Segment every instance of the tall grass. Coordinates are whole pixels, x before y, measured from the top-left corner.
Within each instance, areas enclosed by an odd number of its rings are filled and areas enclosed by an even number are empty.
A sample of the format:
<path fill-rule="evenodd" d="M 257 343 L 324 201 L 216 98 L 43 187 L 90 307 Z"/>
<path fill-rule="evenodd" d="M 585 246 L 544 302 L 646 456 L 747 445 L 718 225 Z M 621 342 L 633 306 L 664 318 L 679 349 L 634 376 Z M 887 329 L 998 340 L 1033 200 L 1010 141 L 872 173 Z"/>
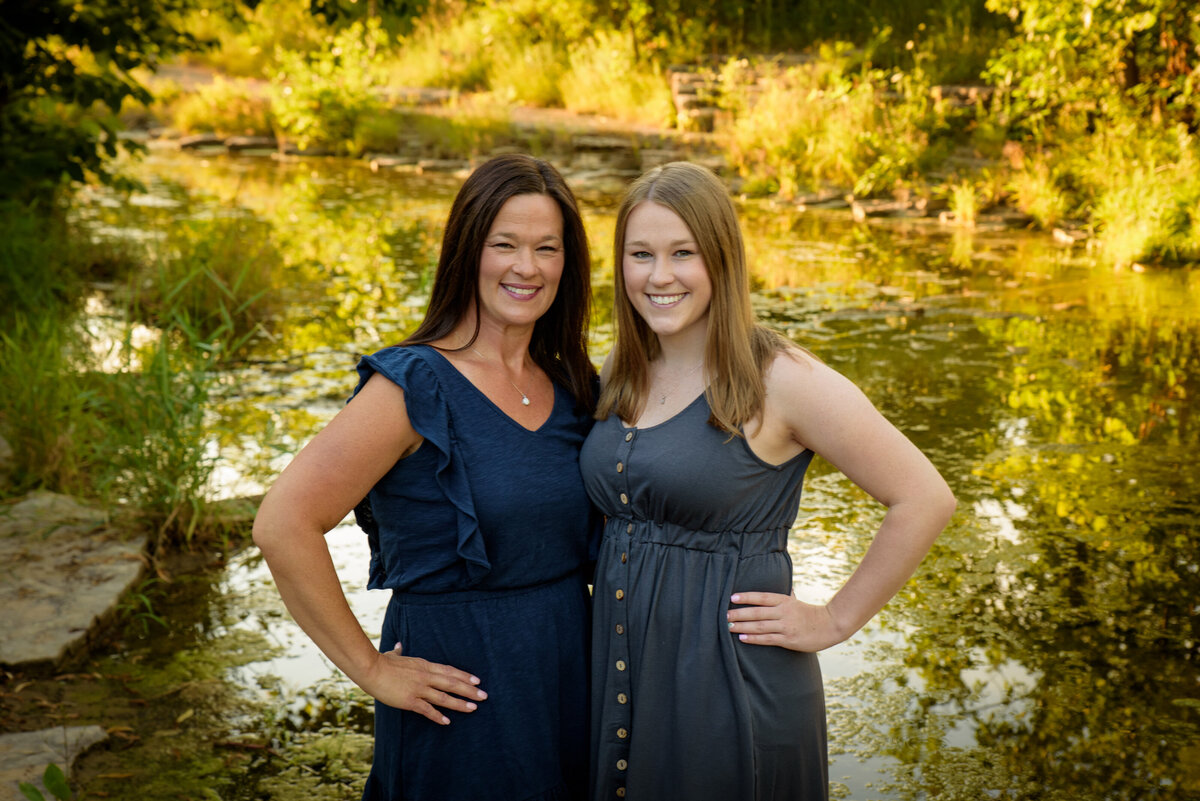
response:
<path fill-rule="evenodd" d="M 1030 215 L 1040 228 L 1049 229 L 1061 222 L 1067 215 L 1070 202 L 1067 194 L 1062 188 L 1059 181 L 1059 169 L 1050 163 L 1044 154 L 1040 153 L 1025 162 L 1012 178 L 1010 188 L 1014 205 L 1019 210 Z"/>
<path fill-rule="evenodd" d="M 1148 129 L 1138 119 L 1115 120 L 1087 136 L 1064 137 L 1055 147 L 1060 183 L 1069 187 L 1080 209 L 1089 216 L 1101 257 L 1118 267 L 1142 261 L 1177 263 L 1200 261 L 1200 142 L 1182 126 L 1172 129 Z"/>
<path fill-rule="evenodd" d="M 16 462 L 11 484 L 0 491 L 10 495 L 41 487 L 94 499 L 154 533 L 162 543 L 187 541 L 205 533 L 210 476 L 215 465 L 206 425 L 209 396 L 222 360 L 240 344 L 238 318 L 247 310 L 230 285 L 247 292 L 247 279 L 223 280 L 208 256 L 175 254 L 171 269 L 160 268 L 154 303 L 144 304 L 135 291 L 124 292 L 125 306 L 118 306 L 119 338 L 100 348 L 84 318 L 85 285 L 75 270 L 89 246 L 72 237 L 62 225 L 39 218 L 33 210 L 8 208 L 0 218 L 0 280 L 11 301 L 0 315 L 0 398 L 0 432 L 13 446 Z M 223 310 L 199 316 L 196 298 L 207 298 Z M 132 270 L 119 277 L 121 282 L 139 287 L 146 273 Z M 135 338 L 139 317 L 155 321 L 148 337 Z M 21 268 L 31 257 L 41 270 Z"/>
<path fill-rule="evenodd" d="M 652 62 L 639 60 L 629 36 L 615 31 L 597 30 L 592 37 L 572 45 L 568 69 L 559 80 L 564 106 L 573 111 L 596 113 L 651 125 L 669 126 L 673 123 L 674 111 L 668 82 L 661 70 Z"/>
<path fill-rule="evenodd" d="M 776 192 L 786 197 L 827 186 L 850 187 L 860 196 L 885 193 L 915 176 L 922 160 L 933 153 L 929 132 L 934 114 L 921 73 L 884 72 L 854 65 L 848 47 L 829 48 L 817 62 L 780 69 L 760 69 L 746 60 L 729 61 L 720 74 L 726 106 L 735 118 L 722 133 L 733 162 L 747 179 L 749 191 Z"/>
<path fill-rule="evenodd" d="M 273 133 L 274 122 L 269 99 L 258 86 L 244 79 L 227 79 L 217 75 L 212 83 L 199 86 L 193 91 L 179 94 L 173 102 L 168 103 L 165 112 L 176 129 L 186 133 L 210 131 L 222 135 L 269 135 Z"/>

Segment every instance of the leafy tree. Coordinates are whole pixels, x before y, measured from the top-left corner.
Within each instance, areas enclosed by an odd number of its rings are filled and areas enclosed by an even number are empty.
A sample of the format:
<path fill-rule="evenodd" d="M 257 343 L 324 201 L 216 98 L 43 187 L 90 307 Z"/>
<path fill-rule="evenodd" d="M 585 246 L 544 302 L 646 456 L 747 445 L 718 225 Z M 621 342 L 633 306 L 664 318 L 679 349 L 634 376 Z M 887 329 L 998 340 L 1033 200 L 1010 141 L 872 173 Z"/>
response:
<path fill-rule="evenodd" d="M 1139 114 L 1196 125 L 1200 84 L 1200 6 L 1190 0 L 987 0 L 988 10 L 1007 15 L 1017 23 L 1019 35 L 1012 38 L 990 65 L 990 76 L 1000 85 L 1011 90 L 1017 116 L 1038 122 L 1059 111 L 1083 110 L 1089 114 L 1111 116 L 1131 110 Z"/>
<path fill-rule="evenodd" d="M 83 181 L 90 175 L 109 182 L 116 180 L 106 164 L 124 144 L 118 137 L 116 114 L 127 99 L 145 103 L 152 98 L 135 73 L 142 68 L 155 69 L 162 57 L 197 46 L 195 39 L 180 29 L 181 16 L 194 0 L 90 0 L 86 4 L 65 0 L 0 0 L 0 174 L 6 175 L 0 193 L 23 198 L 52 194 L 68 181 Z"/>

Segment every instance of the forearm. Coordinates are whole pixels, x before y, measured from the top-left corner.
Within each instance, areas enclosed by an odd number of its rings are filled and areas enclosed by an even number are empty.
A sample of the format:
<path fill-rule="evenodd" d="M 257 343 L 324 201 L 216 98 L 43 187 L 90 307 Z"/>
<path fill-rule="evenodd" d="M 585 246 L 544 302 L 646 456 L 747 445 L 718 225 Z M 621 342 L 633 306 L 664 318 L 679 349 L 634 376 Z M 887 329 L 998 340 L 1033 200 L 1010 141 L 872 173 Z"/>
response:
<path fill-rule="evenodd" d="M 847 639 L 860 629 L 893 598 L 913 574 L 949 520 L 954 508 L 954 500 L 947 489 L 944 497 L 897 504 L 889 509 L 866 554 L 850 578 L 827 605 L 838 630 L 839 641 Z"/>
<path fill-rule="evenodd" d="M 314 531 L 292 533 L 284 542 L 262 531 L 256 525 L 255 537 L 275 581 L 278 591 L 292 617 L 323 653 L 356 684 L 364 688 L 379 654 L 351 610 L 343 591 L 322 532 Z"/>

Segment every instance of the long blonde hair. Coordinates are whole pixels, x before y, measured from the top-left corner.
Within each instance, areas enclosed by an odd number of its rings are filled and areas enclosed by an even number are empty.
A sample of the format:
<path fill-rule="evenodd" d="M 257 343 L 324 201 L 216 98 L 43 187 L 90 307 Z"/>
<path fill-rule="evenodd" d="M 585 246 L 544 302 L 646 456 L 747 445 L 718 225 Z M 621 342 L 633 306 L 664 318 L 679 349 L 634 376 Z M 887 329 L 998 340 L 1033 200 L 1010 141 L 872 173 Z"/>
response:
<path fill-rule="evenodd" d="M 659 339 L 634 309 L 628 297 L 622 267 L 626 228 L 629 215 L 641 202 L 656 202 L 677 214 L 689 228 L 713 286 L 704 356 L 711 424 L 734 435 L 741 435 L 741 426 L 761 413 L 765 397 L 764 372 L 774 355 L 789 345 L 781 336 L 756 323 L 750 301 L 748 272 L 742 235 L 734 207 L 723 184 L 707 169 L 687 162 L 673 162 L 648 171 L 628 187 L 617 215 L 614 248 L 616 338 L 608 378 L 597 407 L 596 418 L 604 419 L 614 412 L 627 422 L 638 419 L 646 403 L 648 388 L 648 362 L 660 353 Z"/>

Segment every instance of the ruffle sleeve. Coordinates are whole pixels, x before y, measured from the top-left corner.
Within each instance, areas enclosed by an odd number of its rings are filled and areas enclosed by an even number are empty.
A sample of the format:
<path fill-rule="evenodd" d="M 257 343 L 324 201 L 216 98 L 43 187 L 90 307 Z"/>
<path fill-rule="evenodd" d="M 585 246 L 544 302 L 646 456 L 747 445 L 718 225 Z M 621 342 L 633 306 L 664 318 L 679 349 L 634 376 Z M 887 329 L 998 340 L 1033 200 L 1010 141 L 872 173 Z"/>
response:
<path fill-rule="evenodd" d="M 491 569 L 475 509 L 466 466 L 457 446 L 452 419 L 444 399 L 445 393 L 435 372 L 416 350 L 409 347 L 393 346 L 363 357 L 357 365 L 359 380 L 353 394 L 358 393 L 373 374 L 379 373 L 403 389 L 408 417 L 413 427 L 436 452 L 436 482 L 456 511 L 456 550 L 465 567 L 468 582 L 473 585 L 483 579 Z M 371 552 L 369 588 L 383 588 L 387 578 L 380 549 L 379 525 L 372 512 L 368 495 L 355 509 L 356 521 L 367 534 Z"/>

